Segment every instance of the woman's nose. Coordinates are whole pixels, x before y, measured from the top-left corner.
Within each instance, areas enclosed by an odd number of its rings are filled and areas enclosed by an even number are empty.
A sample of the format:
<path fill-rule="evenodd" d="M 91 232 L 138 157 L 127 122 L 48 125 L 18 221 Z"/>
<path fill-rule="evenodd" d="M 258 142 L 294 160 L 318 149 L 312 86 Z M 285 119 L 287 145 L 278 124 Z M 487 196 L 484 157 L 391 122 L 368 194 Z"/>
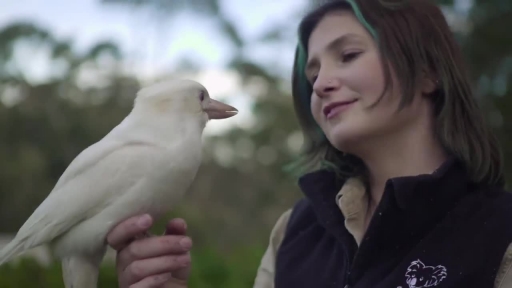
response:
<path fill-rule="evenodd" d="M 339 81 L 334 77 L 326 76 L 322 76 L 324 77 L 318 77 L 315 82 L 313 86 L 313 89 L 316 95 L 321 98 L 327 97 L 335 91 L 339 89 Z"/>

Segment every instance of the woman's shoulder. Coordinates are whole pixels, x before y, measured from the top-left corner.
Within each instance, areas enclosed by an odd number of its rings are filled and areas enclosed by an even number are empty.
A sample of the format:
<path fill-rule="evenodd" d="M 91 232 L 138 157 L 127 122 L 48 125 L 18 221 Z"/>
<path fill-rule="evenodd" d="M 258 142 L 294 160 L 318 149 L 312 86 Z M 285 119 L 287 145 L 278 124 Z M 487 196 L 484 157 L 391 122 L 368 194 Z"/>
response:
<path fill-rule="evenodd" d="M 313 207 L 307 198 L 303 197 L 296 201 L 292 208 L 287 211 L 288 215 L 287 217 L 288 219 L 287 223 L 294 223 L 294 225 L 299 224 L 299 226 L 308 225 L 312 223 L 309 223 L 316 220 L 315 213 Z M 298 223 L 303 223 L 301 224 Z"/>
<path fill-rule="evenodd" d="M 509 191 L 502 188 L 493 188 L 488 192 L 491 192 L 491 196 L 490 206 L 492 206 L 492 210 L 499 214 L 497 215 L 505 220 L 506 224 L 508 224 L 508 228 L 512 230 L 512 221 L 509 221 L 509 219 L 512 219 L 512 193 Z"/>
<path fill-rule="evenodd" d="M 501 187 L 484 186 L 480 188 L 478 193 L 471 193 L 461 201 L 453 211 L 463 223 L 470 222 L 476 225 L 485 224 L 480 228 L 490 233 L 497 228 L 512 238 L 512 215 L 512 193 Z"/>
<path fill-rule="evenodd" d="M 493 206 L 495 209 L 499 209 L 504 212 L 508 212 L 512 213 L 512 193 L 504 188 L 498 187 L 486 187 L 483 192 L 485 196 L 488 201 L 489 205 Z"/>

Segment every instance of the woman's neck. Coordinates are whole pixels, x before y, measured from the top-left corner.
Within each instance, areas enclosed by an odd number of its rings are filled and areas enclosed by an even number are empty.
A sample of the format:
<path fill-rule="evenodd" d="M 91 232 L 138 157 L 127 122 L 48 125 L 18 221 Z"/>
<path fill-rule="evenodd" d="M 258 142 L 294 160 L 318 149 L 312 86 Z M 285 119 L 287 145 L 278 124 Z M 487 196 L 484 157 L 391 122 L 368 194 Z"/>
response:
<path fill-rule="evenodd" d="M 392 137 L 378 141 L 377 150 L 375 153 L 368 153 L 362 158 L 368 170 L 371 199 L 371 206 L 376 206 L 380 201 L 384 192 L 385 185 L 388 179 L 406 176 L 413 176 L 423 174 L 431 174 L 445 162 L 448 156 L 440 143 L 429 133 L 422 133 L 417 131 L 423 131 L 419 129 L 408 135 L 400 135 L 404 137 Z"/>
<path fill-rule="evenodd" d="M 373 215 L 383 195 L 386 183 L 389 179 L 406 176 L 413 176 L 423 174 L 431 174 L 447 160 L 447 155 L 441 145 L 435 138 L 430 135 L 419 135 L 416 133 L 408 137 L 396 137 L 395 140 L 379 141 L 377 146 L 379 151 L 372 155 L 366 154 L 363 160 L 368 170 L 370 195 L 364 226 L 366 230 Z"/>

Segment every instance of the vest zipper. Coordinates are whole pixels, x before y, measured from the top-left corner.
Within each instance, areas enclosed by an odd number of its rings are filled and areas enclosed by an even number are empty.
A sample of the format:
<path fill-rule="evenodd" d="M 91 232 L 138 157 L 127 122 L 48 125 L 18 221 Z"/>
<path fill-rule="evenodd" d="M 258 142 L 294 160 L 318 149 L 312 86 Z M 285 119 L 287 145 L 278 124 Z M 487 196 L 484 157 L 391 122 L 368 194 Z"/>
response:
<path fill-rule="evenodd" d="M 346 269 L 345 270 L 345 275 L 344 279 L 343 288 L 350 288 L 349 281 L 351 267 L 349 258 L 350 256 L 348 249 L 345 244 L 344 246 L 343 244 L 345 256 L 344 259 Z"/>

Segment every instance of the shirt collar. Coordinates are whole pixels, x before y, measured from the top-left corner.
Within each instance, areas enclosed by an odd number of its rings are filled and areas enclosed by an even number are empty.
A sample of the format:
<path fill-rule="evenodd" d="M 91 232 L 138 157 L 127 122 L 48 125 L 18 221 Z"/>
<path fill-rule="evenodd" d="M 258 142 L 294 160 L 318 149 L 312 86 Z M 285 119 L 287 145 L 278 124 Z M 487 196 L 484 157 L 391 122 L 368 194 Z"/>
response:
<path fill-rule="evenodd" d="M 341 241 L 349 241 L 353 238 L 346 229 L 339 229 L 344 226 L 344 218 L 337 205 L 336 200 L 336 195 L 341 188 L 344 182 L 344 180 L 336 176 L 335 172 L 325 169 L 321 169 L 316 171 L 306 174 L 299 178 L 299 186 L 314 210 L 320 224 L 325 227 L 327 231 Z M 354 245 L 357 245 L 354 240 Z"/>
<path fill-rule="evenodd" d="M 406 176 L 389 179 L 386 184 L 386 192 L 394 193 L 394 197 L 399 208 L 407 211 L 411 211 L 419 209 L 424 210 L 428 207 L 432 206 L 436 206 L 442 203 L 451 203 L 461 196 L 466 190 L 465 187 L 470 183 L 467 174 L 462 163 L 453 156 L 446 161 L 436 170 L 431 174 L 425 174 L 414 176 Z M 315 204 L 336 209 L 338 209 L 336 204 L 344 194 L 344 189 L 341 189 L 345 183 L 349 184 L 350 180 L 339 179 L 334 172 L 326 169 L 322 169 L 303 175 L 299 180 L 299 185 L 302 191 L 309 200 Z M 324 202 L 332 202 L 330 206 Z"/>

